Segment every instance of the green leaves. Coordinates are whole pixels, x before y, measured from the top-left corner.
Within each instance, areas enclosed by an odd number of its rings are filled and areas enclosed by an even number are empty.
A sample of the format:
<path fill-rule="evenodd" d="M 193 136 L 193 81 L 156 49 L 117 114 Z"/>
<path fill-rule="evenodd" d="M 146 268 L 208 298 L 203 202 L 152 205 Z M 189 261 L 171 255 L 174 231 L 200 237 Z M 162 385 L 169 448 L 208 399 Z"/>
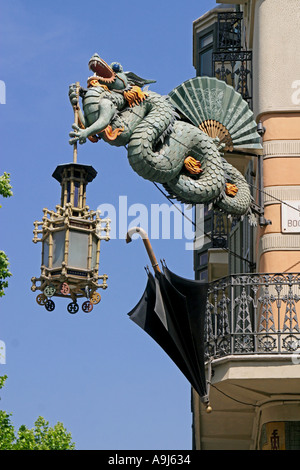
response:
<path fill-rule="evenodd" d="M 0 175 L 0 195 L 1 195 L 6 198 L 11 196 L 13 195 L 11 183 L 10 185 L 10 174 L 5 172 L 4 173 L 1 177 Z"/>
<path fill-rule="evenodd" d="M 24 425 L 20 426 L 16 441 L 13 446 L 13 450 L 75 450 L 75 445 L 71 440 L 71 433 L 67 432 L 62 423 L 58 422 L 54 427 L 49 427 L 49 422 L 40 416 L 34 423 L 34 428 L 29 429 Z"/>
<path fill-rule="evenodd" d="M 17 433 L 15 431 L 10 418 L 12 414 L 0 410 L 0 450 L 75 450 L 75 445 L 72 441 L 71 433 L 67 432 L 62 423 L 58 422 L 54 427 L 50 427 L 48 422 L 42 417 L 40 417 L 36 420 L 32 429 L 28 429 L 25 425 L 21 425 Z"/>
<path fill-rule="evenodd" d="M 8 269 L 9 265 L 8 259 L 6 255 L 3 251 L 0 251 L 0 297 L 4 296 L 4 289 L 8 287 L 8 283 L 7 278 L 13 276 Z M 12 188 L 10 181 L 10 174 L 5 172 L 0 178 L 0 195 L 6 198 L 13 195 Z M 0 207 L 1 209 L 1 204 Z"/>
<path fill-rule="evenodd" d="M 10 419 L 11 414 L 4 411 L 0 410 L 0 450 L 12 450 L 13 448 L 13 443 L 15 439 L 15 431 Z"/>
<path fill-rule="evenodd" d="M 0 376 L 0 389 L 3 388 L 4 385 L 7 378 L 7 377 L 5 374 L 4 376 Z"/>
<path fill-rule="evenodd" d="M 8 287 L 8 282 L 6 279 L 12 276 L 12 275 L 8 268 L 9 268 L 9 263 L 8 258 L 4 251 L 0 251 L 0 297 L 1 297 L 5 294 L 4 289 Z"/>
<path fill-rule="evenodd" d="M 28 429 L 25 425 L 21 425 L 17 433 L 11 421 L 12 414 L 4 411 L 0 410 L 0 450 L 75 450 L 75 444 L 72 440 L 71 433 L 67 431 L 61 422 L 59 422 L 52 427 L 49 426 L 49 422 L 40 416 L 36 420 L 32 429 Z M 0 376 L 0 389 L 2 388 L 8 376 Z"/>

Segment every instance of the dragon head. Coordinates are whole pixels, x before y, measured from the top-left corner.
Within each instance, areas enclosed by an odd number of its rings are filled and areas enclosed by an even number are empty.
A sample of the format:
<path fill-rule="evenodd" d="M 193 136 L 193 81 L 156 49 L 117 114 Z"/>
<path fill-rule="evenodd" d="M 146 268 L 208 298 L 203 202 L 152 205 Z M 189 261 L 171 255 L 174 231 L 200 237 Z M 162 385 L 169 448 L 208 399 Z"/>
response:
<path fill-rule="evenodd" d="M 114 62 L 109 66 L 96 52 L 89 61 L 89 68 L 94 74 L 93 76 L 88 78 L 88 85 L 93 80 L 98 81 L 100 85 L 106 85 L 110 89 L 125 89 L 128 85 L 128 81 L 126 76 L 123 71 L 121 64 Z"/>

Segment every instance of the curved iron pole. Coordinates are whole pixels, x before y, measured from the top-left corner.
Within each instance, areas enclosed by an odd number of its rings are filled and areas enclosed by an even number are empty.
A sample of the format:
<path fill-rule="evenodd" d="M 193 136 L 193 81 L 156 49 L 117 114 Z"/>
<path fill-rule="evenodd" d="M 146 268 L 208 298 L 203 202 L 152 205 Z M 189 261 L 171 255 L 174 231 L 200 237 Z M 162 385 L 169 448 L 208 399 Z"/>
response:
<path fill-rule="evenodd" d="M 160 269 L 157 261 L 155 256 L 150 242 L 147 233 L 140 227 L 132 227 L 132 228 L 128 230 L 126 237 L 126 243 L 130 243 L 132 240 L 132 236 L 134 233 L 138 233 L 141 237 L 151 262 L 151 264 L 155 272 L 160 272 Z"/>

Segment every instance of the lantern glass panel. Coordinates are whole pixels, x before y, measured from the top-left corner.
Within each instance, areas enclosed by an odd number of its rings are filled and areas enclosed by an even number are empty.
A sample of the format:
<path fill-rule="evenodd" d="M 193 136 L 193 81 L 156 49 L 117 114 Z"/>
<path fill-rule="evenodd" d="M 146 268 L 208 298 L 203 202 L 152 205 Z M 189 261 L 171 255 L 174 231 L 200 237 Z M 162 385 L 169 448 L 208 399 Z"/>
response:
<path fill-rule="evenodd" d="M 55 268 L 61 266 L 62 263 L 64 259 L 64 253 L 65 237 L 65 233 L 64 229 L 59 231 L 53 232 L 53 252 L 52 267 Z"/>
<path fill-rule="evenodd" d="M 80 184 L 78 181 L 75 181 L 74 184 L 74 206 L 77 207 L 78 207 L 79 194 L 79 190 Z"/>
<path fill-rule="evenodd" d="M 68 181 L 67 184 L 67 203 L 71 202 L 70 201 L 70 187 L 71 189 L 70 181 Z"/>
<path fill-rule="evenodd" d="M 87 269 L 88 255 L 88 241 L 89 235 L 86 233 L 78 231 L 70 230 L 69 237 L 69 250 L 68 265 L 76 268 Z"/>
<path fill-rule="evenodd" d="M 49 265 L 49 238 L 47 235 L 47 239 L 46 237 L 43 242 L 42 259 L 42 265 L 46 267 L 50 266 Z"/>
<path fill-rule="evenodd" d="M 94 269 L 97 263 L 97 245 L 98 239 L 94 236 L 93 235 L 92 244 L 92 256 L 91 265 L 91 269 Z"/>

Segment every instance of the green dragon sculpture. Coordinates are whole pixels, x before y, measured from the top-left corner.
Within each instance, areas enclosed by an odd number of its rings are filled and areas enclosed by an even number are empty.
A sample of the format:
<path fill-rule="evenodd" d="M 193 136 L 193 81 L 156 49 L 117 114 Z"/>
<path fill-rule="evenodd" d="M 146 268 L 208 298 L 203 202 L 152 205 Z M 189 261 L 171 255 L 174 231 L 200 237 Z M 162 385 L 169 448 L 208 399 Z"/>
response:
<path fill-rule="evenodd" d="M 73 123 L 70 142 L 71 146 L 78 141 L 81 145 L 88 139 L 95 143 L 100 139 L 114 146 L 126 146 L 129 162 L 134 171 L 147 180 L 162 184 L 171 197 L 188 204 L 211 203 L 218 209 L 234 216 L 242 216 L 248 212 L 251 202 L 251 196 L 248 184 L 242 174 L 224 159 L 224 150 L 240 149 L 257 151 L 261 148 L 260 140 L 252 113 L 247 104 L 235 90 L 216 78 L 199 77 L 189 80 L 173 90 L 167 97 L 148 90 L 142 91 L 144 86 L 155 81 L 143 79 L 131 72 L 124 72 L 122 66 L 116 62 L 109 65 L 95 53 L 89 61 L 89 68 L 95 73 L 88 80 L 86 89 L 80 88 L 79 94 L 82 99 L 82 110 L 80 109 L 74 83 L 69 88 L 69 97 L 72 105 L 79 107 L 79 125 Z"/>

